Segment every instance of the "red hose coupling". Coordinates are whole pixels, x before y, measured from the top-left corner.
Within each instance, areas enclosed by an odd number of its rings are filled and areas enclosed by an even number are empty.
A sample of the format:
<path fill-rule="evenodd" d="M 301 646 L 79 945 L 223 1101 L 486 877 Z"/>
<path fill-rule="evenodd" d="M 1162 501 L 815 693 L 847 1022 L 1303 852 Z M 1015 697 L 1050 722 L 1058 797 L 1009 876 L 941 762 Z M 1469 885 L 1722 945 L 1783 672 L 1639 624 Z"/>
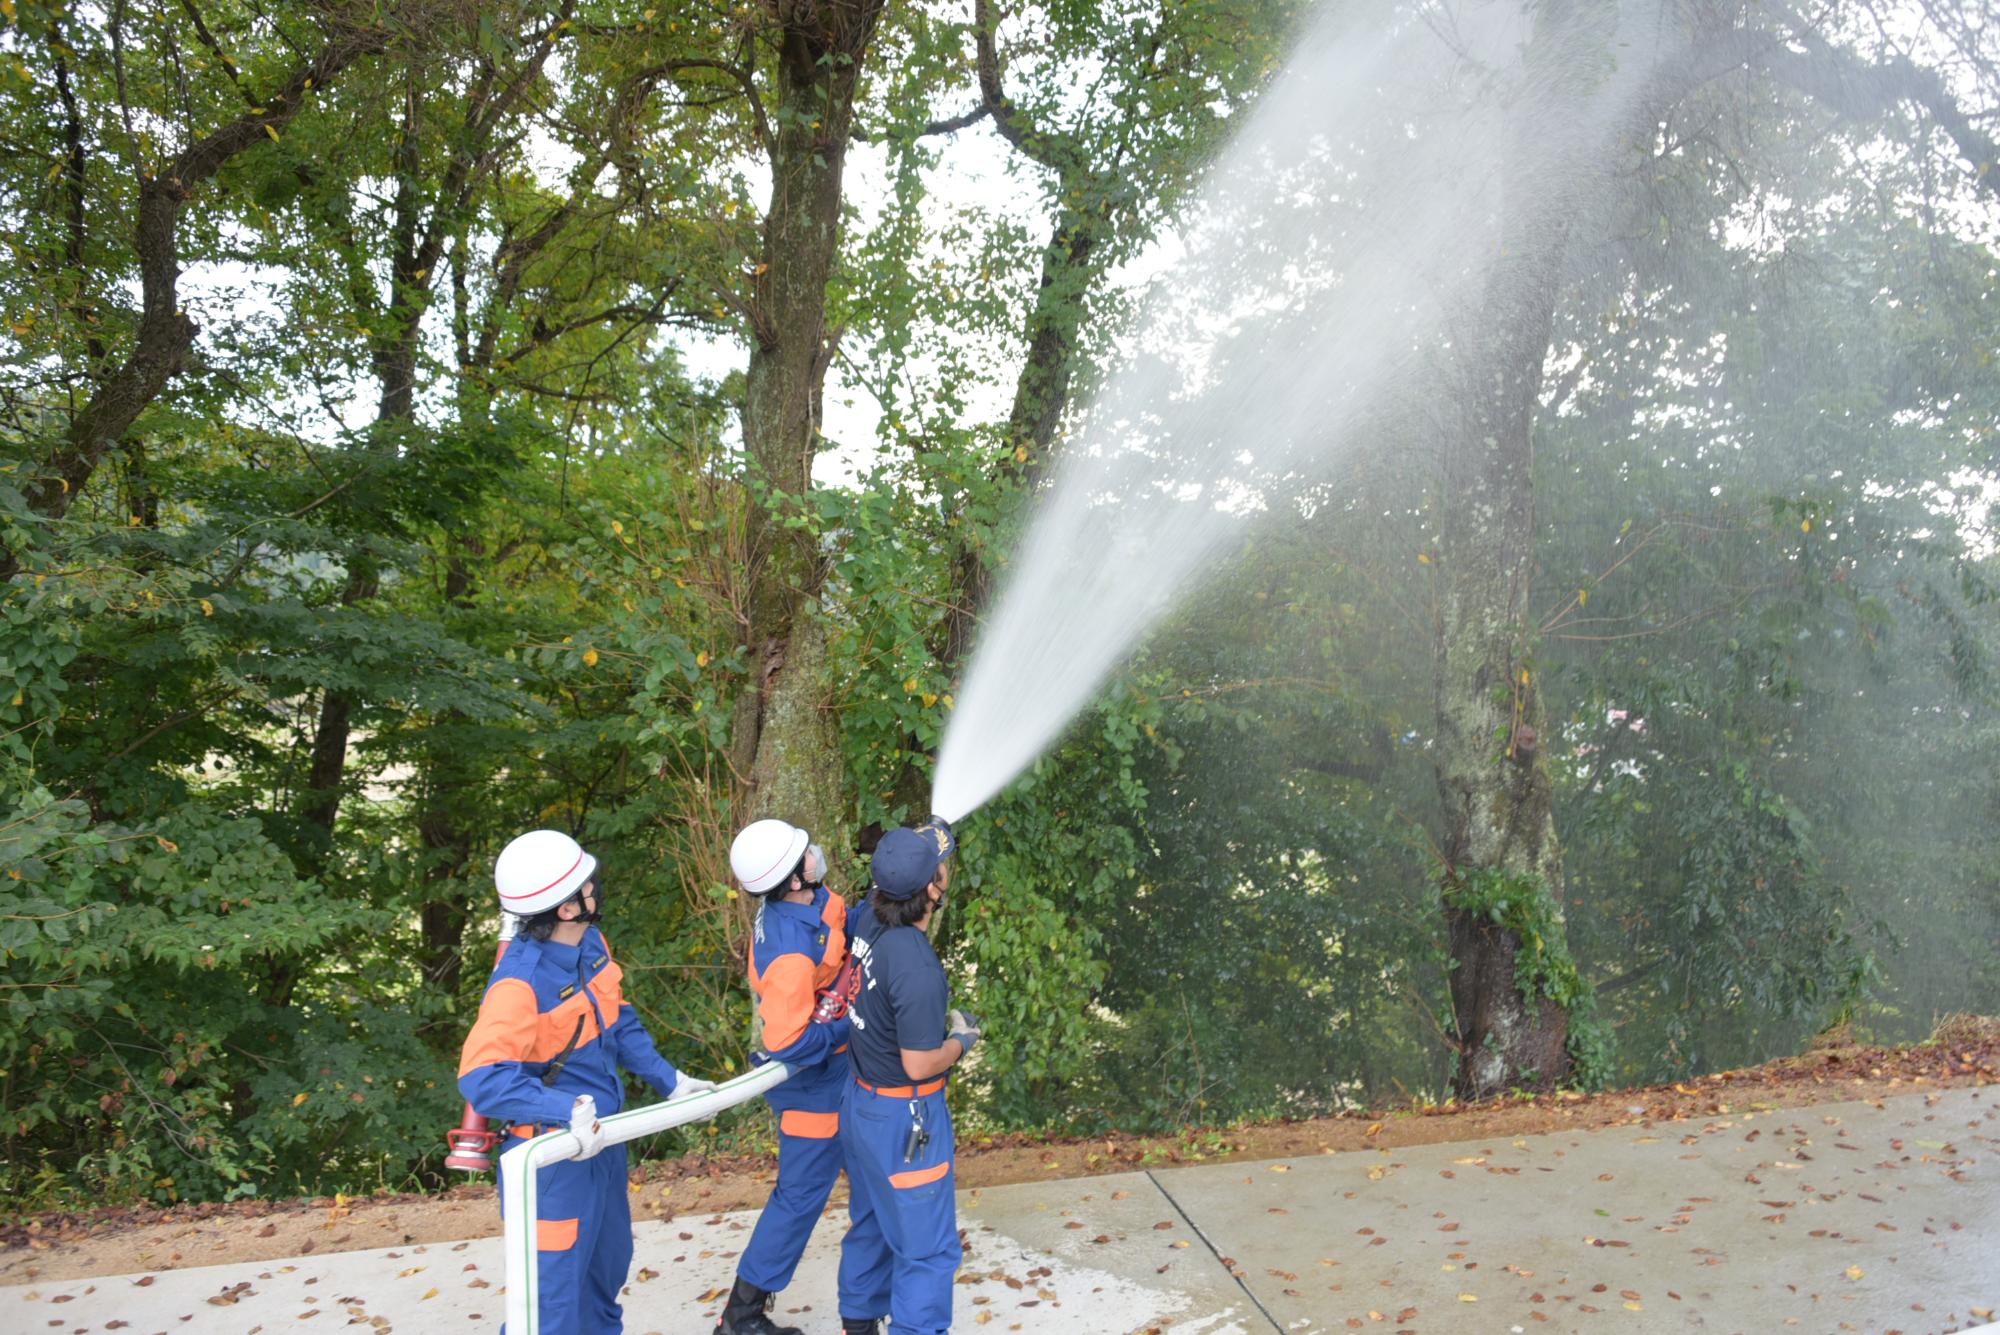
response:
<path fill-rule="evenodd" d="M 444 1162 L 447 1168 L 470 1173 L 485 1172 L 492 1167 L 491 1152 L 501 1139 L 501 1134 L 490 1129 L 487 1119 L 473 1111 L 468 1104 L 462 1125 L 444 1133 L 449 1152 Z"/>

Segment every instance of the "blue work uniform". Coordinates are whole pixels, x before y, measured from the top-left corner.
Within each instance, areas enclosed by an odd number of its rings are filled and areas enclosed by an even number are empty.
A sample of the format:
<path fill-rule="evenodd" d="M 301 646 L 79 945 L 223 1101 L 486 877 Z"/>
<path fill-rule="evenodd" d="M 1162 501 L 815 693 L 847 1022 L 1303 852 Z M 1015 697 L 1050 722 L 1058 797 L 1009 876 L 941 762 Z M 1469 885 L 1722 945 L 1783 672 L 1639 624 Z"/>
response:
<path fill-rule="evenodd" d="M 515 1138 L 569 1126 L 576 1097 L 590 1094 L 601 1116 L 620 1111 L 625 1098 L 619 1067 L 643 1077 L 664 1098 L 680 1079 L 621 992 L 622 973 L 600 931 L 590 926 L 578 946 L 516 937 L 496 964 L 461 1058 L 459 1087 L 468 1104 L 489 1119 L 514 1123 Z M 541 1170 L 536 1192 L 540 1330 L 546 1335 L 616 1335 L 624 1329 L 618 1295 L 626 1280 L 633 1252 L 625 1149 L 615 1144 L 588 1160 L 559 1162 Z M 543 1075 L 559 1060 L 562 1068 L 547 1084 Z"/>
<path fill-rule="evenodd" d="M 951 1326 L 953 1279 L 962 1257 L 955 1212 L 954 1140 L 943 1075 L 914 1085 L 901 1064 L 901 1049 L 934 1050 L 944 1043 L 950 994 L 944 971 L 927 935 L 914 927 L 884 928 L 865 904 L 851 917 L 851 948 L 861 963 L 861 989 L 852 1007 L 849 1055 L 852 1070 L 840 1131 L 850 1183 L 850 1228 L 843 1239 L 839 1276 L 839 1311 L 843 1320 L 863 1321 L 889 1314 L 891 1335 L 932 1335 Z"/>
<path fill-rule="evenodd" d="M 792 1076 L 765 1096 L 779 1118 L 778 1178 L 739 1262 L 737 1274 L 744 1281 L 772 1294 L 788 1287 L 813 1228 L 841 1171 L 840 1108 L 848 1076 L 844 1053 L 850 1032 L 846 1018 L 822 1024 L 811 1023 L 819 990 L 832 981 L 846 955 L 846 902 L 819 885 L 811 904 L 769 899 L 761 908 L 748 958 L 750 987 L 757 998 L 762 1048 L 792 1069 Z"/>

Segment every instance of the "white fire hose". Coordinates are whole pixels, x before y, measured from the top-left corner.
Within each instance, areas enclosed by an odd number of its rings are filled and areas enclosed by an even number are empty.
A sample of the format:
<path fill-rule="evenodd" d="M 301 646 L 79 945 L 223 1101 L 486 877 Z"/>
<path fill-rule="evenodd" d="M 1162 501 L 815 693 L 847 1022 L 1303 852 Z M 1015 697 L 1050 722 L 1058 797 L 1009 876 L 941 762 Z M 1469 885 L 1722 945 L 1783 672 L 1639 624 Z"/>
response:
<path fill-rule="evenodd" d="M 505 1254 L 505 1335 L 539 1335 L 539 1256 L 536 1224 L 539 1171 L 548 1165 L 576 1158 L 581 1145 L 567 1128 L 519 1141 L 501 1155 L 503 1231 Z M 785 1081 L 792 1072 L 785 1064 L 772 1061 L 703 1092 L 682 1099 L 651 1104 L 600 1118 L 605 1148 L 706 1118 L 753 1099 Z"/>

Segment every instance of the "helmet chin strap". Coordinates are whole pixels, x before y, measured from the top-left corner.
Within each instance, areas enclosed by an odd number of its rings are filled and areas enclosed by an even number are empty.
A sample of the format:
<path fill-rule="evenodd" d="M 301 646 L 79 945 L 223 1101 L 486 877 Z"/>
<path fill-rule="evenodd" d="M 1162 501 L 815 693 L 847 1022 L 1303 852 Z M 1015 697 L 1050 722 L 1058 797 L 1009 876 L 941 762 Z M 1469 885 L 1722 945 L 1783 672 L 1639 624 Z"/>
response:
<path fill-rule="evenodd" d="M 584 908 L 584 895 L 580 891 L 575 901 L 582 910 L 573 921 L 585 924 L 595 924 L 602 921 L 605 896 L 604 889 L 593 881 L 590 886 L 592 899 L 596 907 Z"/>

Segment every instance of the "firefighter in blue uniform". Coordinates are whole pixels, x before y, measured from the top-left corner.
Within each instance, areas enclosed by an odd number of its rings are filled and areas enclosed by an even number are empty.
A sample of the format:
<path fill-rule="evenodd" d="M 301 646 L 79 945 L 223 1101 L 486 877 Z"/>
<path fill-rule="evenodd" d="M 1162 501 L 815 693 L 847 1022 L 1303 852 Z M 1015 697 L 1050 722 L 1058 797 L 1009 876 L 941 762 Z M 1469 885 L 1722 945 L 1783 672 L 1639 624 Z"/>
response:
<path fill-rule="evenodd" d="M 475 1111 L 495 1121 L 511 1122 L 515 1138 L 568 1127 L 584 1145 L 583 1155 L 542 1169 L 538 1190 L 539 1323 L 543 1335 L 619 1335 L 624 1326 L 618 1297 L 634 1255 L 624 1146 L 603 1146 L 599 1117 L 619 1111 L 625 1101 L 620 1067 L 641 1077 L 664 1097 L 681 1099 L 715 1086 L 677 1071 L 663 1057 L 622 991 L 622 973 L 598 927 L 605 897 L 595 878 L 596 860 L 567 835 L 542 829 L 517 837 L 501 854 L 494 871 L 502 909 L 522 919 L 519 932 L 496 964 L 461 1058 L 458 1087 Z"/>
<path fill-rule="evenodd" d="M 935 818 L 919 828 L 890 830 L 877 845 L 872 862 L 873 893 L 852 918 L 850 948 L 859 962 L 859 991 L 850 1010 L 849 1054 L 852 1071 L 839 1131 L 850 1182 L 850 1227 L 843 1239 L 839 1276 L 839 1312 L 847 1335 L 877 1335 L 880 1319 L 888 1316 L 890 1335 L 935 1335 L 951 1326 L 953 1278 L 962 1256 L 956 1222 L 953 1130 L 945 1096 L 947 1074 L 980 1038 L 977 1020 L 949 1006 L 949 985 L 927 932 L 946 895 L 955 841 L 947 823 Z"/>
<path fill-rule="evenodd" d="M 848 1077 L 845 1053 L 849 1025 L 844 1016 L 821 1012 L 820 993 L 832 983 L 846 956 L 847 902 L 825 886 L 826 860 L 807 832 L 775 818 L 748 825 L 731 844 L 731 868 L 745 891 L 761 901 L 748 959 L 749 981 L 757 1000 L 762 1051 L 791 1067 L 792 1075 L 765 1096 L 779 1118 L 778 1178 L 741 1257 L 730 1295 L 716 1329 L 717 1335 L 802 1335 L 798 1328 L 777 1325 L 766 1313 L 773 1296 L 789 1285 L 816 1222 L 842 1169 L 839 1109 Z"/>

